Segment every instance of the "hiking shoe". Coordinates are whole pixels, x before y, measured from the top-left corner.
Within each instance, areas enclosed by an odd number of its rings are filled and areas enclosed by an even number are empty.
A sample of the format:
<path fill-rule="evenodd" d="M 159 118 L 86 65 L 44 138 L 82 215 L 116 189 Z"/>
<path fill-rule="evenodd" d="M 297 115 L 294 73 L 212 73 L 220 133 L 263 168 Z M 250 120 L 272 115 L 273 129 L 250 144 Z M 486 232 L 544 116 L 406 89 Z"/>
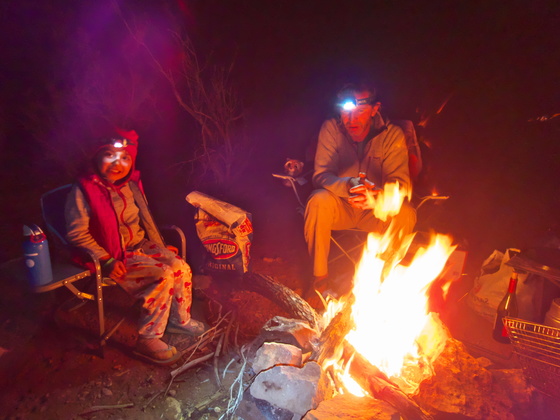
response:
<path fill-rule="evenodd" d="M 317 291 L 324 296 L 323 294 L 326 290 L 330 289 L 330 278 L 326 275 L 324 276 L 315 276 L 312 281 L 308 283 L 307 288 L 301 296 L 306 300 L 311 299 L 315 299 Z"/>
<path fill-rule="evenodd" d="M 166 329 L 168 333 L 184 334 L 192 336 L 198 336 L 202 334 L 206 331 L 206 327 L 202 322 L 195 320 L 191 318 L 189 321 L 182 325 L 173 324 L 169 324 Z"/>
<path fill-rule="evenodd" d="M 139 338 L 133 352 L 137 357 L 145 361 L 156 364 L 165 365 L 174 363 L 182 356 L 177 351 L 175 347 L 169 345 L 158 338 Z"/>

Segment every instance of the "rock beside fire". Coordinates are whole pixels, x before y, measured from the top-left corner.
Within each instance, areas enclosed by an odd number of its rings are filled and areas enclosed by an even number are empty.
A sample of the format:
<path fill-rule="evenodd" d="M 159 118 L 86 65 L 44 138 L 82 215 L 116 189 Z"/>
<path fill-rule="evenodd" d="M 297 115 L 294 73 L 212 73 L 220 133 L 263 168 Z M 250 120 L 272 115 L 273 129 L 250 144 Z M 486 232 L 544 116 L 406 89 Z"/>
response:
<path fill-rule="evenodd" d="M 277 365 L 283 365 L 302 366 L 302 353 L 301 349 L 293 345 L 277 343 L 264 343 L 257 351 L 252 364 L 253 371 L 257 373 Z"/>
<path fill-rule="evenodd" d="M 292 412 L 297 416 L 301 417 L 308 411 L 317 407 L 322 400 L 332 398 L 333 392 L 328 379 L 319 365 L 314 362 L 308 362 L 301 368 L 293 366 L 274 366 L 273 368 L 260 372 L 256 377 L 250 388 L 250 392 L 253 398 L 264 400 L 275 406 Z"/>
<path fill-rule="evenodd" d="M 425 409 L 433 413 L 446 413 L 465 416 L 472 419 L 486 419 L 491 418 L 514 419 L 513 411 L 523 410 L 523 405 L 529 402 L 532 391 L 531 387 L 526 384 L 521 370 L 500 371 L 486 369 L 483 362 L 470 355 L 462 343 L 450 337 L 447 342 L 444 350 L 433 364 L 434 374 L 432 378 L 423 382 L 420 386 L 419 393 L 414 399 Z"/>
<path fill-rule="evenodd" d="M 294 415 L 291 411 L 282 409 L 272 405 L 266 401 L 252 398 L 249 392 L 245 392 L 243 398 L 235 412 L 236 419 L 251 420 L 294 420 Z"/>
<path fill-rule="evenodd" d="M 397 420 L 401 418 L 395 408 L 385 402 L 368 397 L 359 397 L 349 394 L 338 395 L 331 399 L 321 402 L 317 408 L 310 411 L 303 417 L 303 420 L 367 420 L 371 419 L 380 420 Z"/>
<path fill-rule="evenodd" d="M 256 350 L 261 347 L 264 342 L 272 342 L 288 344 L 298 347 L 303 351 L 308 352 L 312 351 L 313 345 L 318 339 L 318 333 L 316 329 L 311 328 L 307 322 L 302 320 L 287 318 L 280 316 L 275 316 L 268 321 L 262 328 L 259 334 L 252 342 L 249 357 L 253 357 Z"/>

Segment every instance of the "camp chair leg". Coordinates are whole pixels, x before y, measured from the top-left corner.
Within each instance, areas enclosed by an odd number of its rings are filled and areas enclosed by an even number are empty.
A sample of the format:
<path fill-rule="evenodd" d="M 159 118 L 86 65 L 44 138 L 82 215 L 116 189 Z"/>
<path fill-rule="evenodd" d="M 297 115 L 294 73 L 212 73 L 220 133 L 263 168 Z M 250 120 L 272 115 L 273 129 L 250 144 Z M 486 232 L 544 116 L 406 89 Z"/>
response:
<path fill-rule="evenodd" d="M 121 325 L 126 319 L 126 317 L 122 317 L 113 327 L 105 334 L 101 337 L 101 345 L 104 346 L 109 338 L 116 332 Z"/>
<path fill-rule="evenodd" d="M 104 359 L 104 348 L 105 342 L 104 338 L 105 332 L 104 306 L 103 299 L 103 292 L 102 288 L 103 286 L 102 282 L 101 269 L 96 270 L 96 293 L 98 314 L 99 332 L 99 349 L 100 357 Z"/>
<path fill-rule="evenodd" d="M 343 254 L 344 255 L 355 265 L 357 264 L 357 263 L 353 257 L 352 259 L 352 257 L 336 239 L 331 235 L 331 239 L 334 244 L 338 247 Z M 341 258 L 343 256 L 341 254 L 339 257 L 335 257 L 335 258 L 331 260 L 331 262 L 337 260 L 340 256 Z"/>

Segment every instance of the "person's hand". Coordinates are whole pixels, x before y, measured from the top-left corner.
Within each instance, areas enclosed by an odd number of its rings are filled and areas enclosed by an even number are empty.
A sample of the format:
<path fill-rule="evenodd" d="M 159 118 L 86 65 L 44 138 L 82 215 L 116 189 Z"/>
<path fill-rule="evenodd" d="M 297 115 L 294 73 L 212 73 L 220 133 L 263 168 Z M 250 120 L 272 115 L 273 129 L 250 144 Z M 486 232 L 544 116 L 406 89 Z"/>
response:
<path fill-rule="evenodd" d="M 127 272 L 126 267 L 122 261 L 116 260 L 109 261 L 111 262 L 103 266 L 105 272 L 107 276 L 114 280 L 123 280 Z"/>
<path fill-rule="evenodd" d="M 370 191 L 364 191 L 364 193 L 358 194 L 353 195 L 349 196 L 348 201 L 351 206 L 357 209 L 364 210 L 369 210 L 374 208 L 375 199 L 373 195 L 368 192 Z"/>
<path fill-rule="evenodd" d="M 348 201 L 352 207 L 363 210 L 373 209 L 376 197 L 380 190 L 376 186 L 375 184 L 367 179 L 362 180 L 364 184 L 360 183 L 360 178 L 350 178 L 349 185 L 350 185 L 349 192 L 350 195 Z"/>
<path fill-rule="evenodd" d="M 166 245 L 166 248 L 171 251 L 178 255 L 179 251 L 178 248 L 172 245 Z"/>

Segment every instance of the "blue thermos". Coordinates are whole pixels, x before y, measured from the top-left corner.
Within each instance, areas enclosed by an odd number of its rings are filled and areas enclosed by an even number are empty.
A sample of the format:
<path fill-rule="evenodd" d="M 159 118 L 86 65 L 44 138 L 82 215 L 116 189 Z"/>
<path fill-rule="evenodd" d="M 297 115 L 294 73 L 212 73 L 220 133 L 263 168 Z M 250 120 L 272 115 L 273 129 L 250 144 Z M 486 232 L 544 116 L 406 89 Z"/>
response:
<path fill-rule="evenodd" d="M 45 234 L 40 227 L 34 224 L 24 225 L 23 230 L 24 239 L 23 246 L 24 258 L 29 284 L 32 287 L 38 287 L 52 282 L 53 277 L 48 242 Z"/>

